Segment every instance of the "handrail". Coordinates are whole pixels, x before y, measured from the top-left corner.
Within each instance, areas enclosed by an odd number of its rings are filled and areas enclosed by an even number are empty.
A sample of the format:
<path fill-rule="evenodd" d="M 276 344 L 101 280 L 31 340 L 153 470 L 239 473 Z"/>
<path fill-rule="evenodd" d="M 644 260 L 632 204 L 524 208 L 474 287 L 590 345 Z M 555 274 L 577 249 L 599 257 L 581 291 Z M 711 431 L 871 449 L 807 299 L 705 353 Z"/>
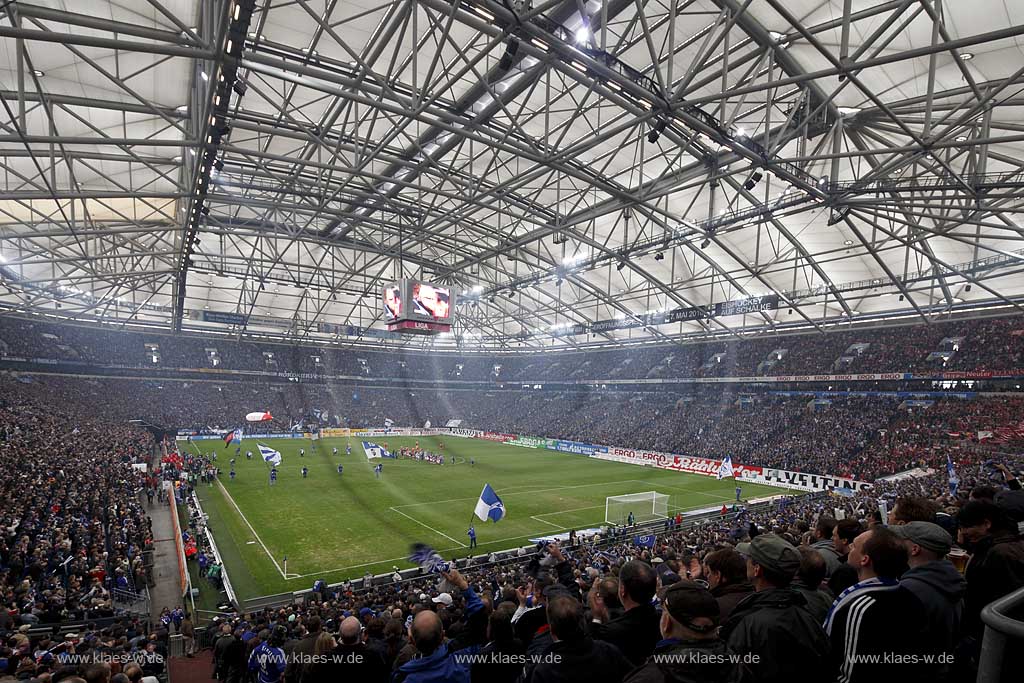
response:
<path fill-rule="evenodd" d="M 978 670 L 977 683 L 1000 683 L 1003 663 L 1008 637 L 1024 641 L 1024 621 L 1010 617 L 1008 613 L 1024 606 L 1024 588 L 1021 588 L 985 606 L 981 613 L 981 619 L 985 625 Z"/>

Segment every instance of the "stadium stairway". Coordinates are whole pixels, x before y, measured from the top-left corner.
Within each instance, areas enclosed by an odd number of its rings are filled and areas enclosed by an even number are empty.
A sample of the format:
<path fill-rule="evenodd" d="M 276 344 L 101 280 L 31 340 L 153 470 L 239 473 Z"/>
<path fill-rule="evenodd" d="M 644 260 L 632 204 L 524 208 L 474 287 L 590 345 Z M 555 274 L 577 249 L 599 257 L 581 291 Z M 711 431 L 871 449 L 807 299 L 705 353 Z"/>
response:
<path fill-rule="evenodd" d="M 197 653 L 191 659 L 183 656 L 170 658 L 167 663 L 168 683 L 217 683 L 212 676 L 213 666 L 212 653 L 209 649 Z"/>
<path fill-rule="evenodd" d="M 162 608 L 172 609 L 182 605 L 183 592 L 180 588 L 180 575 L 174 527 L 172 517 L 177 513 L 171 497 L 171 503 L 154 501 L 153 505 L 146 509 L 152 520 L 152 528 L 154 543 L 154 563 L 152 571 L 154 583 L 150 591 L 152 619 L 158 619 Z M 158 456 L 154 456 L 153 466 L 159 466 Z"/>

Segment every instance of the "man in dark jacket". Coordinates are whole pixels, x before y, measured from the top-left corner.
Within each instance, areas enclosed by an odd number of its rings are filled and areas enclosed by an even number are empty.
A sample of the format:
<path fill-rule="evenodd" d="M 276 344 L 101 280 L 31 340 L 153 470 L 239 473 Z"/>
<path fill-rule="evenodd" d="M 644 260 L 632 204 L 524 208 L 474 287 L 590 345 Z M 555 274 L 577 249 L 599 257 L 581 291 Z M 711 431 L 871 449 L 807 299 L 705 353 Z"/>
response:
<path fill-rule="evenodd" d="M 387 683 L 390 673 L 380 653 L 368 647 L 362 626 L 357 618 L 351 616 L 344 619 L 339 630 L 337 646 L 332 653 L 329 671 L 333 675 L 333 679 L 321 675 L 320 680 L 356 680 L 367 683 Z"/>
<path fill-rule="evenodd" d="M 596 640 L 587 635 L 583 625 L 583 607 L 576 599 L 561 593 L 549 601 L 546 610 L 553 642 L 546 654 L 550 656 L 550 661 L 545 660 L 529 668 L 525 676 L 525 683 L 619 683 L 632 667 L 617 647 L 607 642 Z"/>
<path fill-rule="evenodd" d="M 750 543 L 740 544 L 737 549 L 747 557 L 747 576 L 756 590 L 738 604 L 729 620 L 722 626 L 721 635 L 731 650 L 741 657 L 757 658 L 748 666 L 744 666 L 740 681 L 754 683 L 805 681 L 831 681 L 834 669 L 830 664 L 828 639 L 820 626 L 807 611 L 805 598 L 789 586 L 800 564 L 799 552 L 791 544 L 774 534 L 757 535 Z"/>
<path fill-rule="evenodd" d="M 708 590 L 690 581 L 683 580 L 665 589 L 662 599 L 663 608 L 660 625 L 662 639 L 644 665 L 636 669 L 626 678 L 624 683 L 729 683 L 737 678 L 738 666 L 729 659 L 730 651 L 717 634 L 720 614 L 718 603 Z"/>
<path fill-rule="evenodd" d="M 284 649 L 287 659 L 287 663 L 284 675 L 286 683 L 300 683 L 303 671 L 309 668 L 315 644 L 321 633 L 321 619 L 317 616 L 312 616 L 306 624 L 307 634 L 300 639 L 285 643 Z"/>
<path fill-rule="evenodd" d="M 966 581 L 946 557 L 952 547 L 952 537 L 937 524 L 926 522 L 911 522 L 907 524 L 892 527 L 893 532 L 901 539 L 907 552 L 910 569 L 901 576 L 900 584 L 918 598 L 924 608 L 927 637 L 928 641 L 937 644 L 943 653 L 954 653 L 959 635 Z M 940 662 L 940 667 L 935 680 L 942 681 L 950 680 L 951 672 L 947 662 Z"/>
<path fill-rule="evenodd" d="M 998 505 L 988 501 L 972 500 L 961 509 L 958 518 L 959 527 L 958 543 L 971 554 L 964 573 L 967 585 L 962 622 L 963 643 L 958 651 L 957 666 L 968 668 L 967 676 L 972 676 L 980 650 L 983 628 L 980 616 L 982 608 L 993 601 L 1024 586 L 1024 543 L 1018 535 L 1016 525 Z M 1003 672 L 1011 672 L 1015 669 L 1004 661 Z"/>
<path fill-rule="evenodd" d="M 926 681 L 935 675 L 934 658 L 930 666 L 914 661 L 912 657 L 937 656 L 938 645 L 925 640 L 925 615 L 920 601 L 907 589 L 900 586 L 897 577 L 906 563 L 906 554 L 900 539 L 889 528 L 877 526 L 859 535 L 851 547 L 848 562 L 858 570 L 858 582 L 842 593 L 833 605 L 825 623 L 825 629 L 830 639 L 834 661 L 839 667 L 838 683 L 877 683 Z"/>
<path fill-rule="evenodd" d="M 837 520 L 829 516 L 822 515 L 818 519 L 814 531 L 815 540 L 810 547 L 821 555 L 825 561 L 827 578 L 840 566 L 839 554 L 833 544 L 833 535 Z"/>
<path fill-rule="evenodd" d="M 800 565 L 792 585 L 795 590 L 803 595 L 807 602 L 806 608 L 817 623 L 823 623 L 834 600 L 834 596 L 828 591 L 820 587 L 826 576 L 826 562 L 822 554 L 809 547 L 799 547 L 800 559 Z"/>
<path fill-rule="evenodd" d="M 619 574 L 619 599 L 626 612 L 618 618 L 610 621 L 606 606 L 597 597 L 597 591 L 590 591 L 590 605 L 592 620 L 589 633 L 596 639 L 608 642 L 616 646 L 635 667 L 643 663 L 650 654 L 661 637 L 659 626 L 660 618 L 657 611 L 651 603 L 657 588 L 657 577 L 653 567 L 640 560 L 633 560 L 624 564 Z"/>
<path fill-rule="evenodd" d="M 1016 526 L 996 504 L 983 501 L 970 501 L 959 512 L 959 542 L 971 555 L 965 571 L 967 590 L 963 618 L 963 629 L 966 634 L 980 638 L 982 627 L 980 613 L 984 606 L 1024 585 L 1024 543 L 1018 535 Z"/>
<path fill-rule="evenodd" d="M 737 604 L 744 598 L 754 592 L 752 584 L 747 580 L 746 567 L 746 560 L 732 548 L 724 548 L 709 553 L 704 559 L 702 570 L 703 579 L 708 582 L 710 591 L 718 603 L 720 610 L 720 619 L 723 623 L 728 620 Z"/>

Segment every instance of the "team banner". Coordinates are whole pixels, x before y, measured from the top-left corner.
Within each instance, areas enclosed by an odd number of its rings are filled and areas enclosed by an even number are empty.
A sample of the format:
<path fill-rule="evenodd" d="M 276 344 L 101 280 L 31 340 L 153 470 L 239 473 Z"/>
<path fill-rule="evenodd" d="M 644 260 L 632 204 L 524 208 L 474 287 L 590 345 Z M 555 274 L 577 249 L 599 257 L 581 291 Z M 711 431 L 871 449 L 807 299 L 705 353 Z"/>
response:
<path fill-rule="evenodd" d="M 820 475 L 798 472 L 793 472 L 771 468 L 762 468 L 761 478 L 764 483 L 771 485 L 779 485 L 791 488 L 809 491 L 838 491 L 842 489 L 848 489 L 855 491 L 867 490 L 873 487 L 870 483 L 833 475 Z"/>
<path fill-rule="evenodd" d="M 512 434 L 489 432 L 482 432 L 478 438 L 480 438 L 491 441 L 500 442 L 507 442 L 516 439 L 516 435 Z"/>
<path fill-rule="evenodd" d="M 549 440 L 544 438 L 518 435 L 513 439 L 506 442 L 509 445 L 531 448 L 549 448 L 549 444 L 553 443 L 553 440 Z"/>
<path fill-rule="evenodd" d="M 559 440 L 549 440 L 544 448 L 561 452 L 583 455 L 590 457 L 608 452 L 608 447 L 579 442 Z"/>

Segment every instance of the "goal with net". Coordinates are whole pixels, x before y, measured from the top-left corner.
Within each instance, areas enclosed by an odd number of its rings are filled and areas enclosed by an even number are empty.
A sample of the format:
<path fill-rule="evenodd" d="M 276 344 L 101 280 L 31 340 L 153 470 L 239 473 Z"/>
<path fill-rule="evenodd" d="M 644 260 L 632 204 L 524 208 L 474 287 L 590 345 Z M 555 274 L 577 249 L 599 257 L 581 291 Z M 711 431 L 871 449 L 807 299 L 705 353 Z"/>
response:
<path fill-rule="evenodd" d="M 646 492 L 606 497 L 606 505 L 605 524 L 624 526 L 629 523 L 630 514 L 632 514 L 634 523 L 639 524 L 655 520 L 666 519 L 668 515 L 669 500 L 670 496 L 652 491 Z"/>

